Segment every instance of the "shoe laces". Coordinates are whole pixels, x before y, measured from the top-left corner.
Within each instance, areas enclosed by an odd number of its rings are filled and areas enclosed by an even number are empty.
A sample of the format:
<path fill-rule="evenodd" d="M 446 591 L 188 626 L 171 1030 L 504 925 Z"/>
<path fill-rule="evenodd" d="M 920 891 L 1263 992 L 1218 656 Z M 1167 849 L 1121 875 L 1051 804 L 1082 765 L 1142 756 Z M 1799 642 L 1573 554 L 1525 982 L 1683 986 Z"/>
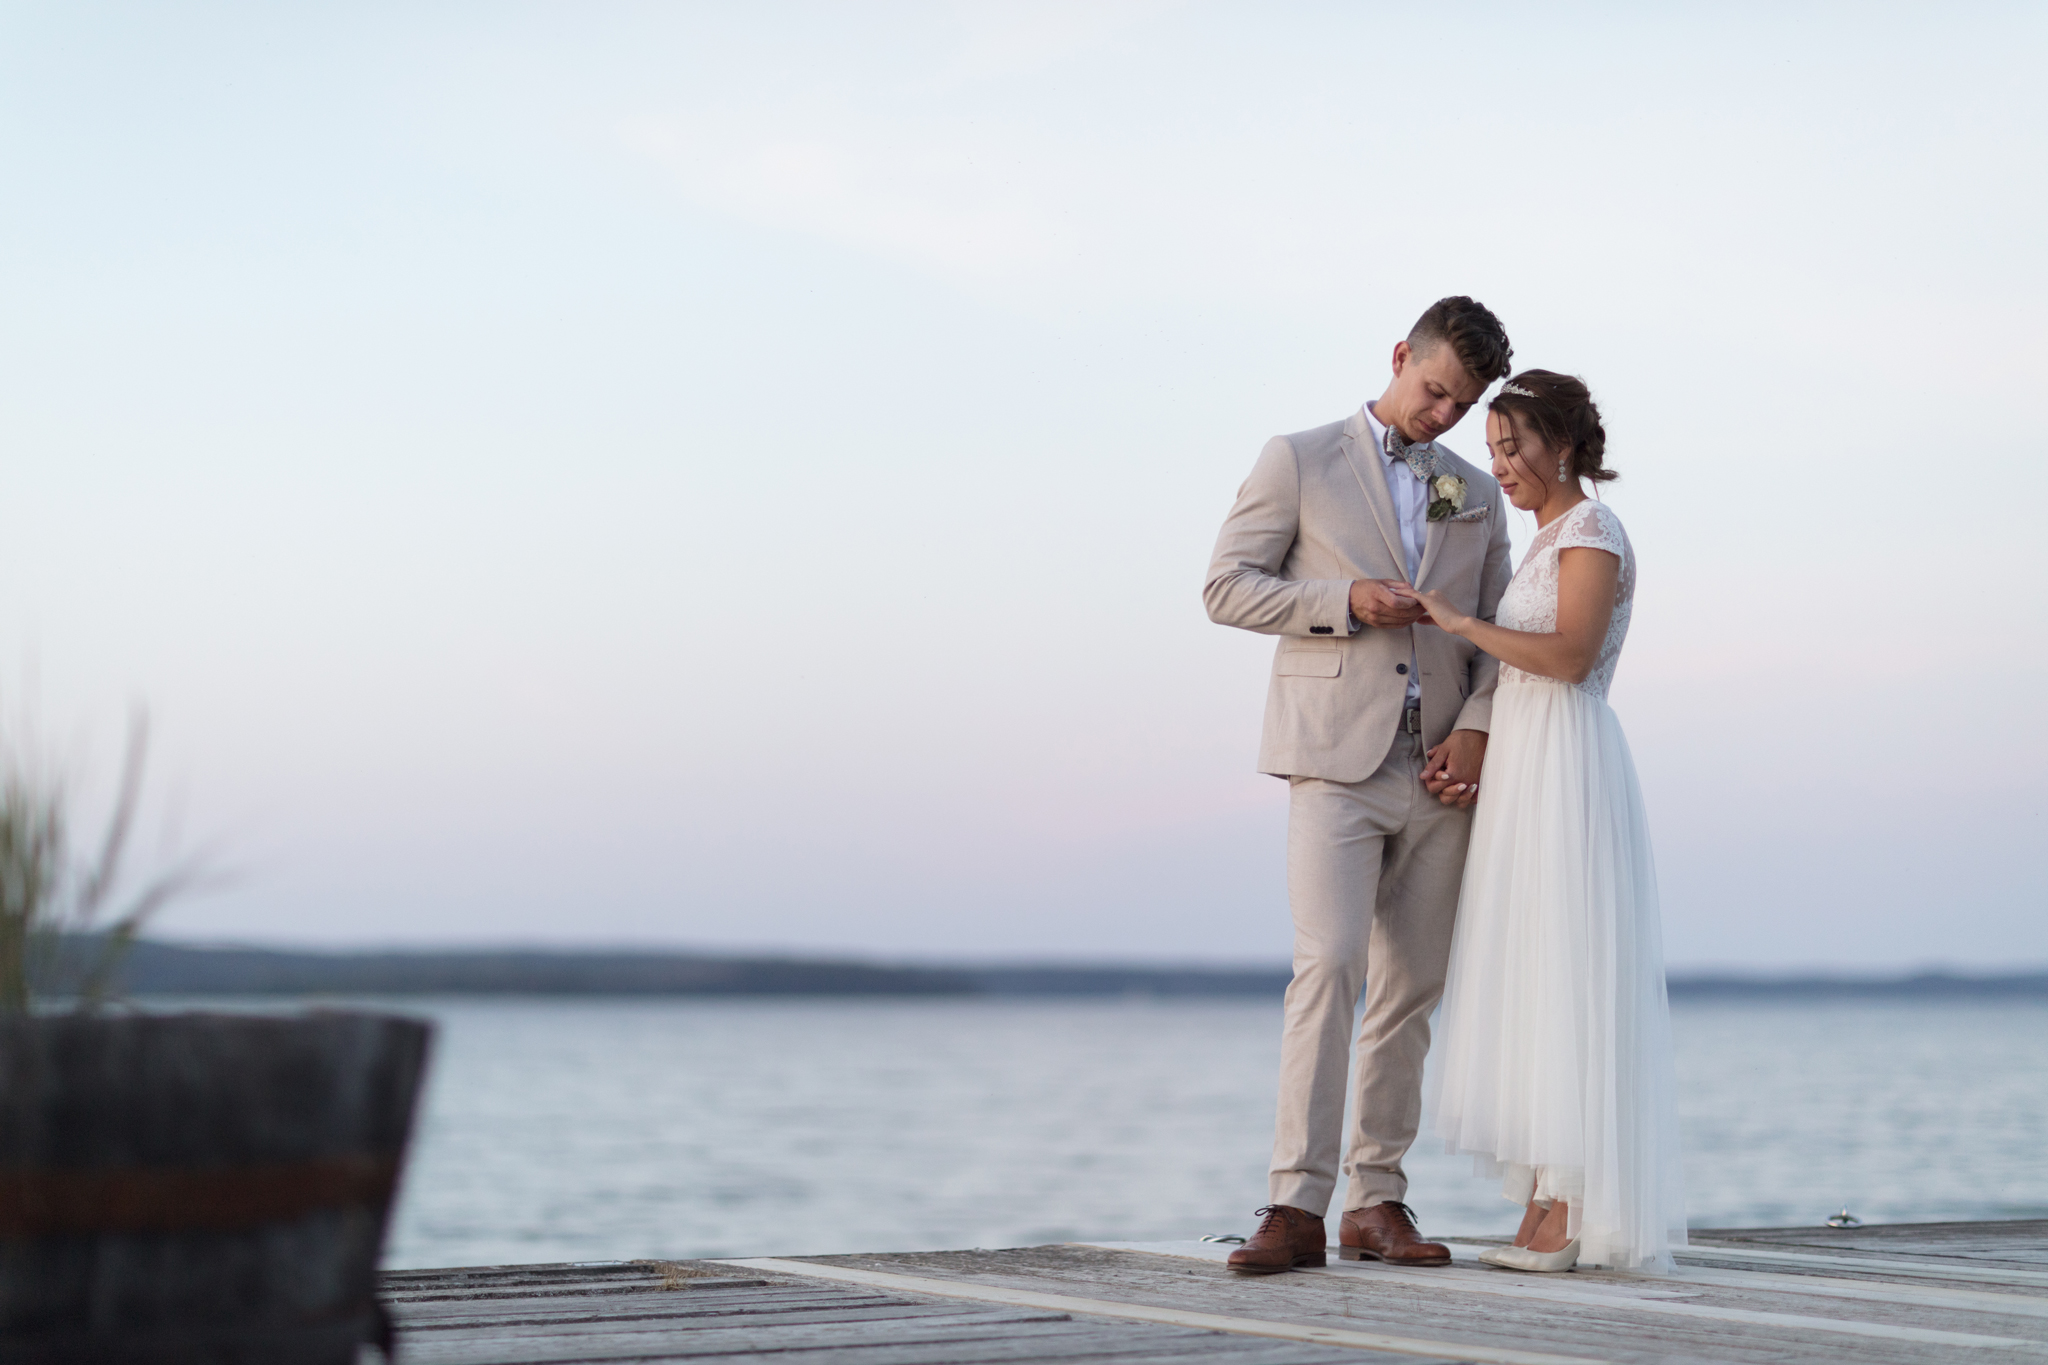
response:
<path fill-rule="evenodd" d="M 1418 1223 L 1412 1209 L 1404 1203 L 1399 1201 L 1383 1201 L 1383 1207 L 1389 1208 L 1397 1212 L 1410 1230 L 1419 1232 Z"/>
<path fill-rule="evenodd" d="M 1269 1205 L 1254 1210 L 1255 1216 L 1260 1216 L 1262 1220 L 1256 1232 L 1261 1234 L 1276 1223 L 1286 1223 L 1288 1210 L 1285 1206 Z"/>

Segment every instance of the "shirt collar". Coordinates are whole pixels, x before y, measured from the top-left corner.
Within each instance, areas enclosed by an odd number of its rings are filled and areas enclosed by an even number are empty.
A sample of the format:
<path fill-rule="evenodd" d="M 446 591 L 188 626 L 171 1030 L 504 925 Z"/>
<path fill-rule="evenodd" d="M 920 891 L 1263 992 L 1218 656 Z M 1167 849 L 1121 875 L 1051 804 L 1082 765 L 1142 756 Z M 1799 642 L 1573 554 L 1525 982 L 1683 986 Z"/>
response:
<path fill-rule="evenodd" d="M 1369 403 L 1361 409 L 1372 435 L 1376 446 L 1383 460 L 1391 460 L 1385 438 L 1387 427 L 1375 416 Z"/>

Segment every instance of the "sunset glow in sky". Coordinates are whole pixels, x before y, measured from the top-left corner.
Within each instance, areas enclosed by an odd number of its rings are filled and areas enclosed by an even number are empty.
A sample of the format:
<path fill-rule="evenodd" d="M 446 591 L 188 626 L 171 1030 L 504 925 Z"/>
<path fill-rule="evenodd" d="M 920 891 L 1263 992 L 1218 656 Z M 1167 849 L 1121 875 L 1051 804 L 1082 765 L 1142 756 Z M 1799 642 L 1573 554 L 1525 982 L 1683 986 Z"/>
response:
<path fill-rule="evenodd" d="M 1636 750 L 1656 831 L 1672 963 L 1857 967 L 2048 962 L 2048 617 L 2039 578 L 2048 360 L 2047 11 L 2037 5 L 1743 7 L 1286 5 L 171 5 L 11 6 L 0 18 L 0 708 L 104 772 L 131 699 L 153 710 L 163 798 L 187 840 L 227 849 L 236 885 L 170 911 L 160 931 L 186 939 L 329 943 L 654 943 L 900 957 L 1284 959 L 1283 784 L 1253 772 L 1270 641 L 1210 625 L 1198 596 L 1215 529 L 1266 437 L 1340 419 L 1383 387 L 1390 347 L 1433 298 L 1470 292 L 1504 318 L 1519 362 L 1582 374 L 1608 413 L 1610 492 L 1642 560 L 1635 624 L 1613 699 Z M 1479 421 L 1446 442 L 1484 460 Z"/>

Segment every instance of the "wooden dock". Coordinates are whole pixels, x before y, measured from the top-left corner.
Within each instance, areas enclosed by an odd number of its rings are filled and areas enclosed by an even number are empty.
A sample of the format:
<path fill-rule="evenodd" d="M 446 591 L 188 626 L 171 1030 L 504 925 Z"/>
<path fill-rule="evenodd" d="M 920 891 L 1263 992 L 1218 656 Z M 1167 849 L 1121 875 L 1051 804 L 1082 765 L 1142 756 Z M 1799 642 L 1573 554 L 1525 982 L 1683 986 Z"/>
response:
<path fill-rule="evenodd" d="M 1327 1268 L 1259 1278 L 1234 1276 L 1220 1264 L 1229 1247 L 1198 1242 L 1071 1244 L 1018 1249 L 780 1259 L 517 1266 L 387 1273 L 384 1287 L 399 1333 L 397 1365 L 563 1365 L 597 1361 L 692 1362 L 774 1355 L 793 1365 L 931 1365 L 1071 1361 L 1100 1365 L 1308 1365 L 1435 1361 L 1511 1365 L 1753 1362 L 1757 1365 L 1923 1365 L 2048 1360 L 2048 1220 L 2036 1221 L 1696 1232 L 1676 1278 L 1581 1270 L 1550 1277 L 1479 1266 L 1480 1242 L 1454 1244 L 1454 1266 L 1428 1270 L 1331 1261 Z"/>

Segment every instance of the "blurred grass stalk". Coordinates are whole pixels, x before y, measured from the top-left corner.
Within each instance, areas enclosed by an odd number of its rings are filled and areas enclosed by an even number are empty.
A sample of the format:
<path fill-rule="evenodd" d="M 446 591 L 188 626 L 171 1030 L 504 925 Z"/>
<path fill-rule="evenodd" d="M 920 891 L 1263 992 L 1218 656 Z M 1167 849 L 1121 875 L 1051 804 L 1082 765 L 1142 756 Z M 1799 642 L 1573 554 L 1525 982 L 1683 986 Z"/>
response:
<path fill-rule="evenodd" d="M 0 1013 L 25 1013 L 45 995 L 71 995 L 82 1011 L 104 1004 L 125 953 L 146 920 L 167 902 L 201 882 L 205 869 L 192 860 L 175 866 L 128 893 L 121 875 L 142 794 L 148 746 L 148 716 L 139 710 L 132 714 L 116 799 L 94 854 L 77 858 L 71 846 L 71 789 L 62 771 L 44 765 L 19 745 L 0 743 Z M 84 944 L 82 958 L 69 950 L 71 944 Z"/>

